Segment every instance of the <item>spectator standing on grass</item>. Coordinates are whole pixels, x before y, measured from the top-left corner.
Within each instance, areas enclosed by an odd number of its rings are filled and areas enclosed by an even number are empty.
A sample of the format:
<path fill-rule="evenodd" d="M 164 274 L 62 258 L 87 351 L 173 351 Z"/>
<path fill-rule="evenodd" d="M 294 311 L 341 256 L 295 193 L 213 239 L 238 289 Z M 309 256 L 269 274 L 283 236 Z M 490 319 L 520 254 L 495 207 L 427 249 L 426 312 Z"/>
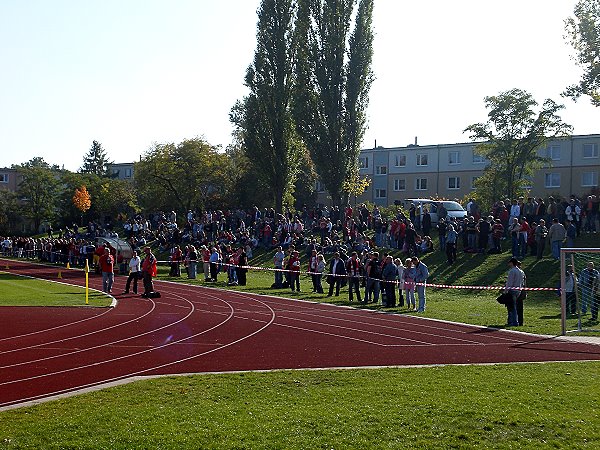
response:
<path fill-rule="evenodd" d="M 352 252 L 350 258 L 346 264 L 346 271 L 348 276 L 349 292 L 349 301 L 352 302 L 353 300 L 353 293 L 356 293 L 357 301 L 361 303 L 360 283 L 361 269 L 362 269 L 361 265 L 357 252 Z"/>
<path fill-rule="evenodd" d="M 575 287 L 577 280 L 576 276 L 573 272 L 573 265 L 567 265 L 566 268 L 565 278 L 563 286 L 566 296 L 566 314 L 576 314 L 576 298 Z"/>
<path fill-rule="evenodd" d="M 379 281 L 381 277 L 380 267 L 381 263 L 379 260 L 379 252 L 373 252 L 365 263 L 366 282 L 365 291 L 365 302 L 369 303 L 372 299 L 374 303 L 378 303 L 380 292 L 380 285 Z"/>
<path fill-rule="evenodd" d="M 403 272 L 402 280 L 404 284 L 404 289 L 405 291 L 407 308 L 410 310 L 416 311 L 415 288 L 415 270 L 413 266 L 411 258 L 407 258 L 405 261 L 405 266 Z"/>
<path fill-rule="evenodd" d="M 404 307 L 404 298 L 403 294 L 404 286 L 403 277 L 404 267 L 400 258 L 397 258 L 393 261 L 397 268 L 398 293 L 398 304 L 400 307 Z"/>
<path fill-rule="evenodd" d="M 300 271 L 300 260 L 298 251 L 293 251 L 290 258 L 289 263 L 290 273 L 289 271 L 290 279 L 290 287 L 293 293 L 296 289 L 297 292 L 301 292 L 299 279 Z"/>
<path fill-rule="evenodd" d="M 594 268 L 594 263 L 591 261 L 587 263 L 586 268 L 581 271 L 579 275 L 579 284 L 581 287 L 581 313 L 586 314 L 589 306 L 592 313 L 592 317 L 595 321 L 597 317 L 597 302 L 593 301 L 594 297 L 594 293 L 597 293 L 600 282 L 600 272 Z"/>
<path fill-rule="evenodd" d="M 394 263 L 391 255 L 388 255 L 385 260 L 385 264 L 383 268 L 382 275 L 386 296 L 386 300 L 383 306 L 386 307 L 396 307 L 396 298 L 395 294 L 396 290 L 396 282 L 398 275 L 398 268 Z"/>
<path fill-rule="evenodd" d="M 519 238 L 520 226 L 518 218 L 513 218 L 509 227 L 508 230 L 510 234 L 512 245 L 512 256 L 516 258 L 518 257 L 520 252 L 519 245 Z"/>
<path fill-rule="evenodd" d="M 246 252 L 242 247 L 238 251 L 239 256 L 237 264 L 237 271 L 238 285 L 242 286 L 246 286 L 247 282 L 247 275 L 248 257 Z"/>
<path fill-rule="evenodd" d="M 191 279 L 195 279 L 197 274 L 197 262 L 198 256 L 195 247 L 192 245 L 189 246 L 189 251 L 187 257 L 188 261 L 188 278 Z"/>
<path fill-rule="evenodd" d="M 456 246 L 457 246 L 458 234 L 455 229 L 454 225 L 449 225 L 448 230 L 446 236 L 446 252 L 447 260 L 448 264 L 452 265 L 456 261 L 457 257 L 457 253 Z"/>
<path fill-rule="evenodd" d="M 335 285 L 335 295 L 339 297 L 340 290 L 344 277 L 346 274 L 345 264 L 340 257 L 340 253 L 335 251 L 334 257 L 330 263 L 329 270 L 329 274 L 327 278 L 327 283 L 330 285 L 328 293 L 328 297 L 333 296 L 334 287 Z"/>
<path fill-rule="evenodd" d="M 425 312 L 426 306 L 426 283 L 429 276 L 429 272 L 427 266 L 422 262 L 416 256 L 412 258 L 412 263 L 415 270 L 415 275 L 414 280 L 417 284 L 416 289 L 419 299 L 419 303 L 418 307 L 417 312 Z"/>
<path fill-rule="evenodd" d="M 536 251 L 538 260 L 542 259 L 544 252 L 545 244 L 548 233 L 548 229 L 546 228 L 544 219 L 540 219 L 539 223 L 535 229 L 534 233 L 537 246 Z"/>
<path fill-rule="evenodd" d="M 323 273 L 325 269 L 325 260 L 323 254 L 319 253 L 317 256 L 317 260 L 316 271 L 317 275 L 316 284 L 316 288 L 317 286 L 316 292 L 322 294 L 324 293 L 322 285 L 322 281 Z"/>
<path fill-rule="evenodd" d="M 209 258 L 210 268 L 210 281 L 216 282 L 217 280 L 219 268 L 219 262 L 221 261 L 221 257 L 216 247 L 213 247 L 211 251 L 210 260 Z"/>
<path fill-rule="evenodd" d="M 560 259 L 560 252 L 562 244 L 565 239 L 566 235 L 566 230 L 564 226 L 559 222 L 558 218 L 552 219 L 552 224 L 548 232 L 547 238 L 550 242 L 551 246 L 551 250 L 553 258 L 557 260 Z"/>
<path fill-rule="evenodd" d="M 521 262 L 516 258 L 514 257 L 509 260 L 509 267 L 508 276 L 504 292 L 510 294 L 510 298 L 506 305 L 508 317 L 507 322 L 507 326 L 518 326 L 519 322 L 517 310 L 517 300 L 521 293 L 521 287 L 523 287 L 524 279 L 524 272 L 519 267 Z"/>
<path fill-rule="evenodd" d="M 99 259 L 99 263 L 101 270 L 102 274 L 102 278 L 103 292 L 108 293 L 112 293 L 112 287 L 114 280 L 114 258 L 110 252 L 108 247 L 104 249 L 104 253 Z"/>
<path fill-rule="evenodd" d="M 285 254 L 281 246 L 278 246 L 273 260 L 275 269 L 274 275 L 275 279 L 275 282 L 273 287 L 278 288 L 282 288 L 283 284 L 283 273 L 282 271 L 285 258 Z"/>
<path fill-rule="evenodd" d="M 141 260 L 136 251 L 133 250 L 132 257 L 129 262 L 129 275 L 127 279 L 124 294 L 128 294 L 130 290 L 131 281 L 133 281 L 133 293 L 137 294 L 138 290 L 137 287 L 141 269 Z"/>

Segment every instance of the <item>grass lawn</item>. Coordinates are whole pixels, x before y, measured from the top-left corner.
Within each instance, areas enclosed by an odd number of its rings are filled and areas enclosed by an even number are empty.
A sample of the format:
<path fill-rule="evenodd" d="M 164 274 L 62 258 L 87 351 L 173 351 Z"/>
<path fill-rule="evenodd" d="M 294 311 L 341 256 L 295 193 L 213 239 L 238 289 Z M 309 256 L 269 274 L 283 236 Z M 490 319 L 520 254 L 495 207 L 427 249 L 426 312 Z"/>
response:
<path fill-rule="evenodd" d="M 340 371 L 309 371 L 208 375 L 150 380 L 31 407 L 0 413 L 0 448 L 295 448 L 299 449 L 366 448 L 598 448 L 600 444 L 600 363 L 552 363 L 539 365 L 462 366 Z"/>
<path fill-rule="evenodd" d="M 36 279 L 0 272 L 0 306 L 85 306 L 85 289 L 78 287 L 59 283 Z M 97 291 L 89 290 L 89 306 L 102 307 L 110 306 L 112 300 L 109 296 Z"/>

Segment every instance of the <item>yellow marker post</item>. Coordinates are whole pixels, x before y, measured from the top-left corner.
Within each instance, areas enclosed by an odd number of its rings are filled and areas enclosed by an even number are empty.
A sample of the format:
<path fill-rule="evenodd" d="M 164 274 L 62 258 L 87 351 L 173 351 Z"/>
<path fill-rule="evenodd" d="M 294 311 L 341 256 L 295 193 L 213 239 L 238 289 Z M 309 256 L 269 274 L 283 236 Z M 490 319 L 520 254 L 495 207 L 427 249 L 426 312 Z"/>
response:
<path fill-rule="evenodd" d="M 89 304 L 89 264 L 88 259 L 86 259 L 85 268 L 85 305 Z"/>

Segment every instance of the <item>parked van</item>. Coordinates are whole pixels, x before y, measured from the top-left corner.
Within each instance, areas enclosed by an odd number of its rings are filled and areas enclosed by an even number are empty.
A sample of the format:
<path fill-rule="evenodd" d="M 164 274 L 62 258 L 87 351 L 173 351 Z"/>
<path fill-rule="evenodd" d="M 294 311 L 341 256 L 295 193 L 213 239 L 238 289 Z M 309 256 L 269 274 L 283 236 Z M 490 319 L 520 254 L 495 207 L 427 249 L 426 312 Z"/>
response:
<path fill-rule="evenodd" d="M 429 199 L 407 199 L 402 201 L 402 205 L 407 211 L 413 203 L 417 210 L 417 216 L 422 217 L 424 208 L 426 208 L 430 213 L 432 224 L 437 224 L 439 220 L 438 215 L 438 207 L 442 203 L 447 212 L 447 217 L 454 217 L 457 219 L 464 219 L 467 215 L 466 210 L 458 203 L 454 201 L 440 200 L 440 201 Z"/>

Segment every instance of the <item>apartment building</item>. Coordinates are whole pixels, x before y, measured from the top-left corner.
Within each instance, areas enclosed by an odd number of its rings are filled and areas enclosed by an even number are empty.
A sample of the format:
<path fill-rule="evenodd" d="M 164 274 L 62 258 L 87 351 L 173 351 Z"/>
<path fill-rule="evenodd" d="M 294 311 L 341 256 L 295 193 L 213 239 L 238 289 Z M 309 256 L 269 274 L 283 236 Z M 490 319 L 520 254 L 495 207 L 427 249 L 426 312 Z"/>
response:
<path fill-rule="evenodd" d="M 22 178 L 18 171 L 14 169 L 10 168 L 0 168 L 0 189 L 5 189 L 14 192 L 16 192 L 18 185 Z"/>
<path fill-rule="evenodd" d="M 134 174 L 134 163 L 132 162 L 130 163 L 112 163 L 107 165 L 107 169 L 109 174 L 113 177 L 118 179 L 127 180 L 133 180 Z"/>
<path fill-rule="evenodd" d="M 404 147 L 363 149 L 359 155 L 360 174 L 371 179 L 371 183 L 365 194 L 357 198 L 357 202 L 366 201 L 385 206 L 393 205 L 395 201 L 411 198 L 422 198 L 441 197 L 451 199 L 461 199 L 474 190 L 474 182 L 481 175 L 489 162 L 480 156 L 474 153 L 475 143 L 428 145 L 411 145 Z M 597 191 L 600 171 L 600 133 L 591 135 L 578 135 L 554 140 L 539 150 L 539 155 L 550 158 L 550 163 L 534 175 L 530 181 L 530 195 L 545 197 L 552 195 L 568 196 L 572 194 L 582 196 Z M 319 201 L 328 205 L 330 200 L 319 184 Z"/>

